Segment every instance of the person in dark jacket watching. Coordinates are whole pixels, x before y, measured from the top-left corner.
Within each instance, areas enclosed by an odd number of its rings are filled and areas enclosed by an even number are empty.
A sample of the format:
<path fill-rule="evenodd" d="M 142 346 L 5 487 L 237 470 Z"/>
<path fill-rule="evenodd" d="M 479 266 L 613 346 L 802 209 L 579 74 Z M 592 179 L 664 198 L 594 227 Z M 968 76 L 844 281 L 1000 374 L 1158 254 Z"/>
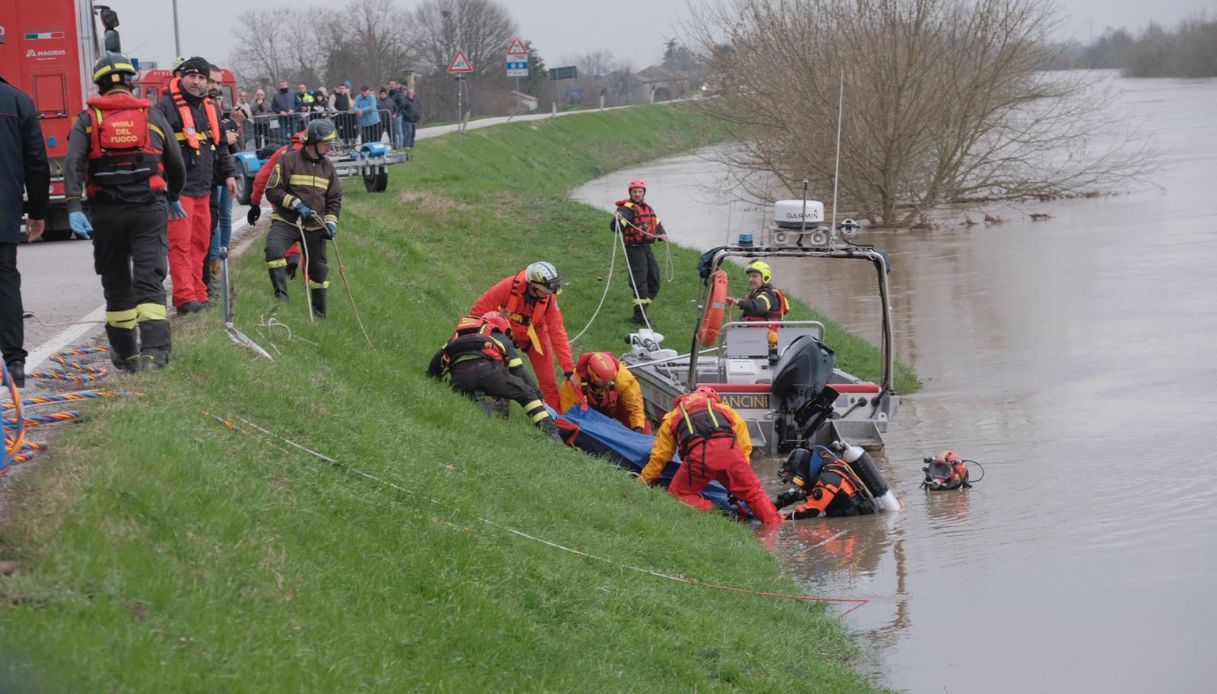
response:
<path fill-rule="evenodd" d="M 101 278 L 106 304 L 106 331 L 112 349 L 110 358 L 116 367 L 127 372 L 159 370 L 167 364 L 171 348 L 170 326 L 166 318 L 165 297 L 167 217 L 184 218 L 186 213 L 177 199 L 187 177 L 180 149 L 163 114 L 147 100 L 134 97 L 130 88 L 138 73 L 130 60 L 121 54 L 107 53 L 93 65 L 92 74 L 101 96 L 91 98 L 71 129 L 64 171 L 64 185 L 71 228 L 80 235 L 93 239 L 94 267 Z M 91 220 L 82 211 L 81 197 L 87 191 Z"/>
<path fill-rule="evenodd" d="M 187 180 L 180 199 L 187 218 L 170 220 L 168 229 L 169 265 L 173 286 L 173 302 L 180 315 L 201 310 L 208 302 L 208 292 L 202 276 L 203 263 L 211 241 L 211 220 L 210 201 L 214 181 L 220 181 L 235 198 L 237 192 L 233 163 L 220 128 L 220 115 L 215 105 L 206 95 L 211 64 L 202 57 L 192 57 L 177 68 L 164 97 L 154 106 L 164 115 L 181 147 L 187 170 Z"/>
<path fill-rule="evenodd" d="M 403 121 L 403 146 L 408 149 L 414 146 L 417 124 L 421 118 L 421 108 L 417 101 L 415 90 L 403 87 L 400 92 L 397 102 Z"/>
<path fill-rule="evenodd" d="M 286 143 L 290 137 L 296 130 L 296 120 L 293 115 L 298 111 L 299 107 L 296 95 L 289 92 L 289 85 L 287 81 L 280 81 L 277 86 L 277 90 L 271 101 L 271 110 L 276 114 L 280 114 L 277 123 L 277 133 L 271 133 L 271 144 L 281 145 Z"/>
<path fill-rule="evenodd" d="M 25 236 L 32 243 L 42 236 L 49 200 L 50 176 L 45 144 L 35 105 L 30 97 L 0 77 L 0 167 L 4 171 L 0 178 L 0 350 L 13 382 L 18 388 L 25 385 L 24 364 L 27 354 L 24 348 L 24 313 L 21 296 L 21 279 L 17 264 L 17 246 L 22 240 L 20 231 L 24 196 L 27 200 L 24 210 L 28 213 Z"/>

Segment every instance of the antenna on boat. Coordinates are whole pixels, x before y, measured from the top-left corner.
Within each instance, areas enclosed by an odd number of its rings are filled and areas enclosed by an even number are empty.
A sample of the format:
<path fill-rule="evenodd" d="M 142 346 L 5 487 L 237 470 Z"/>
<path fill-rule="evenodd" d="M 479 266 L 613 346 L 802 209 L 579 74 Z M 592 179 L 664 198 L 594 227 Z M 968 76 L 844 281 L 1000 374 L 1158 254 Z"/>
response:
<path fill-rule="evenodd" d="M 836 234 L 836 221 L 839 179 L 840 155 L 840 148 L 842 125 L 843 105 L 844 83 L 844 71 L 842 70 L 840 76 L 838 115 L 836 142 L 836 157 L 833 184 L 833 197 L 832 214 L 830 230 L 830 238 L 835 238 Z"/>
<path fill-rule="evenodd" d="M 806 231 L 806 209 L 808 197 L 809 181 L 806 177 L 802 182 L 803 187 L 802 196 L 801 226 L 798 244 L 801 245 Z"/>

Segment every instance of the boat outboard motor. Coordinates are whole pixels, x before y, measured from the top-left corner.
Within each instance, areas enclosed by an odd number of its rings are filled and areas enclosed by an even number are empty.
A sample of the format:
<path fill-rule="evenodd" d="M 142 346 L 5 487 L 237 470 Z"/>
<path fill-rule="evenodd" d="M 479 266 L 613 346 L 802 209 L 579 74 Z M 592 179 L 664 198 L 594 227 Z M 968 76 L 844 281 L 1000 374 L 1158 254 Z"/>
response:
<path fill-rule="evenodd" d="M 783 415 L 779 420 L 783 430 L 779 432 L 779 440 L 783 442 L 809 440 L 823 421 L 831 415 L 837 392 L 826 386 L 835 366 L 835 355 L 832 350 L 811 336 L 803 335 L 796 338 L 785 350 L 775 369 L 771 387 L 772 396 L 777 400 L 777 411 Z M 793 431 L 786 431 L 784 426 L 793 420 Z"/>
<path fill-rule="evenodd" d="M 902 506 L 879 471 L 873 460 L 865 450 L 859 446 L 847 442 L 835 441 L 832 448 L 840 452 L 842 459 L 846 461 L 872 494 L 877 505 L 884 511 L 902 511 Z"/>

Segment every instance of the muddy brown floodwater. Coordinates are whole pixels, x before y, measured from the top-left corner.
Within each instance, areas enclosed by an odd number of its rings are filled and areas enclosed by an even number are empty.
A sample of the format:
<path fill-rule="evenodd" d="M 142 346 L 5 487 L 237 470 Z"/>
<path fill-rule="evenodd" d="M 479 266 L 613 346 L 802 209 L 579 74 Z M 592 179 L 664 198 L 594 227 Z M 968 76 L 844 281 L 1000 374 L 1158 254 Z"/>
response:
<path fill-rule="evenodd" d="M 882 685 L 911 692 L 1134 691 L 1203 692 L 1217 686 L 1217 478 L 1217 80 L 1113 80 L 1119 110 L 1141 120 L 1161 158 L 1152 182 L 1115 197 L 1059 201 L 996 211 L 1007 221 L 1001 225 L 945 226 L 931 232 L 874 232 L 859 240 L 887 250 L 892 260 L 895 353 L 922 376 L 924 389 L 906 398 L 890 429 L 881 467 L 907 509 L 897 516 L 793 522 L 782 527 L 777 551 L 811 594 L 873 599 L 845 617 L 867 655 L 860 667 Z M 760 206 L 722 203 L 734 196 L 724 167 L 701 153 L 655 162 L 592 182 L 576 191 L 577 198 L 609 209 L 634 175 L 648 179 L 649 197 L 676 242 L 702 248 L 720 244 L 730 233 L 760 228 Z M 877 340 L 878 306 L 870 270 L 862 263 L 829 263 L 812 271 L 777 262 L 775 283 L 820 308 L 847 328 Z M 928 494 L 919 489 L 921 458 L 947 448 L 984 463 L 986 478 L 969 491 Z M 678 281 L 696 282 L 694 268 L 677 268 Z M 771 461 L 762 473 L 775 491 Z M 1051 214 L 1047 221 L 1030 221 L 1030 212 Z M 775 624 L 775 636 L 798 639 Z"/>

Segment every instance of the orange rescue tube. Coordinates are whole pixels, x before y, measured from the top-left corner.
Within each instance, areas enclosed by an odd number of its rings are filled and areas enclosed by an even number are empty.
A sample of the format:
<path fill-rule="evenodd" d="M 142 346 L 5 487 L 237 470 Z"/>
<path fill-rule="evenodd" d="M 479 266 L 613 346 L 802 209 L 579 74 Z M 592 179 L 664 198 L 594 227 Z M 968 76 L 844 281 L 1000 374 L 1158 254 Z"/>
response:
<path fill-rule="evenodd" d="M 698 337 L 700 344 L 704 347 L 712 347 L 717 343 L 724 317 L 728 287 L 728 277 L 726 272 L 722 270 L 717 270 L 710 277 L 711 288 L 704 312 Z"/>

